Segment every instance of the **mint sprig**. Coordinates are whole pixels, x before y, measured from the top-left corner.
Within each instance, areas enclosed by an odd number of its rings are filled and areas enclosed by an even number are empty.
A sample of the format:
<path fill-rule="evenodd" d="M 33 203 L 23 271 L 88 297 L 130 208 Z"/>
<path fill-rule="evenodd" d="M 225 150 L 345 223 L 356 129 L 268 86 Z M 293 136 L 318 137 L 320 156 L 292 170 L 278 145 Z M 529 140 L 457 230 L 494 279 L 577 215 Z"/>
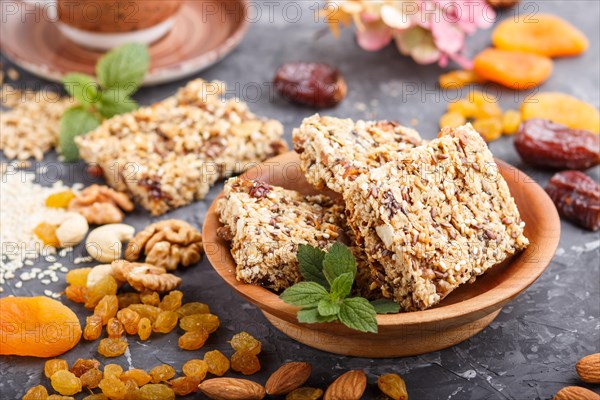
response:
<path fill-rule="evenodd" d="M 307 245 L 300 245 L 297 254 L 300 272 L 305 281 L 298 283 L 287 289 L 279 297 L 288 304 L 301 307 L 297 315 L 298 321 L 302 323 L 318 323 L 339 321 L 350 328 L 363 332 L 378 333 L 376 314 L 399 313 L 399 305 L 389 300 L 383 299 L 370 302 L 362 297 L 348 297 L 351 293 L 357 271 L 356 260 L 348 247 L 336 242 L 327 253 L 317 248 Z"/>
<path fill-rule="evenodd" d="M 139 88 L 148 69 L 150 59 L 147 46 L 140 44 L 125 44 L 110 51 L 100 58 L 96 66 L 96 72 L 97 78 L 90 75 L 79 73 L 70 73 L 63 77 L 63 84 L 67 93 L 77 101 L 78 105 L 71 108 L 64 113 L 61 119 L 59 141 L 60 150 L 66 162 L 73 162 L 79 160 L 79 153 L 74 141 L 75 137 L 95 129 L 104 119 L 111 118 L 116 115 L 133 111 L 139 106 L 131 97 Z"/>

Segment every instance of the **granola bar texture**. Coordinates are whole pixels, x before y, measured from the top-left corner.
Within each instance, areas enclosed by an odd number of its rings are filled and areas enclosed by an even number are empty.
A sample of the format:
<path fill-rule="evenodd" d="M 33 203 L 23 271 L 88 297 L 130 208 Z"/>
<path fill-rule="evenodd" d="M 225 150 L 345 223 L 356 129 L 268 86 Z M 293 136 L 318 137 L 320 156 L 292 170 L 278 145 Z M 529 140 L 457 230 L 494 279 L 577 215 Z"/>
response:
<path fill-rule="evenodd" d="M 406 311 L 426 309 L 436 304 L 460 285 L 474 279 L 529 244 L 523 233 L 524 225 L 505 181 L 499 173 L 491 153 L 478 133 L 468 124 L 454 129 L 444 129 L 437 139 L 409 151 L 398 161 L 388 163 L 359 176 L 346 187 L 343 194 L 349 223 L 369 258 L 377 284 L 386 297 L 392 297 Z"/>
<path fill-rule="evenodd" d="M 240 172 L 260 161 L 286 151 L 287 145 L 282 138 L 283 130 L 281 123 L 275 120 L 260 119 L 250 112 L 246 104 L 237 99 L 224 100 L 225 85 L 220 82 L 208 82 L 198 79 L 190 82 L 175 95 L 148 107 L 143 107 L 131 113 L 116 116 L 103 122 L 100 127 L 86 135 L 76 138 L 81 157 L 87 162 L 100 166 L 109 185 L 120 191 L 127 192 L 146 209 L 154 215 L 160 215 L 170 210 L 204 198 L 213 184 L 218 180 Z"/>
<path fill-rule="evenodd" d="M 416 131 L 391 121 L 356 121 L 325 116 L 321 116 L 317 114 L 304 120 L 301 126 L 293 131 L 293 139 L 294 147 L 301 160 L 301 167 L 309 183 L 319 189 L 326 187 L 338 193 L 342 193 L 346 182 L 354 180 L 359 175 L 369 170 L 380 166 L 399 157 L 405 150 L 413 148 L 421 143 L 421 138 Z"/>
<path fill-rule="evenodd" d="M 297 261 L 297 252 L 299 244 L 306 244 L 326 250 L 337 240 L 344 238 L 344 206 L 325 195 L 306 196 L 294 191 L 270 185 L 261 181 L 242 178 L 231 178 L 225 183 L 224 196 L 218 203 L 218 212 L 223 226 L 217 231 L 220 237 L 230 242 L 232 255 L 237 265 L 236 272 L 237 279 L 247 283 L 260 285 L 275 291 L 281 291 L 302 280 Z M 357 284 L 356 291 L 372 298 L 378 297 L 370 289 L 372 282 L 370 275 L 370 267 L 362 250 L 357 247 L 350 247 L 357 260 Z"/>

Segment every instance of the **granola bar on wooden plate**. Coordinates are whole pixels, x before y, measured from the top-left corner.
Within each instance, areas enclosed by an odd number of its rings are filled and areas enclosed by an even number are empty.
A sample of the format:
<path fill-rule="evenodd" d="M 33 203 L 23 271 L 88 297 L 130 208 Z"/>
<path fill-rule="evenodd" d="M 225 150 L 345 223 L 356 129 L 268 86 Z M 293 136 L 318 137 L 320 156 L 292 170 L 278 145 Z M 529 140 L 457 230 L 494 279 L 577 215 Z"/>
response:
<path fill-rule="evenodd" d="M 349 223 L 370 260 L 384 294 L 393 298 L 405 310 L 423 310 L 436 304 L 461 284 L 471 281 L 491 268 L 527 246 L 529 241 L 523 234 L 524 224 L 506 183 L 500 174 L 492 155 L 484 141 L 471 125 L 467 125 L 454 129 L 444 129 L 438 139 L 408 151 L 403 157 L 359 176 L 344 188 L 344 196 Z"/>
<path fill-rule="evenodd" d="M 246 104 L 237 99 L 225 100 L 222 96 L 226 88 L 221 82 L 207 82 L 199 79 L 190 82 L 174 96 L 148 107 L 143 107 L 131 113 L 117 116 L 102 123 L 100 127 L 86 135 L 76 138 L 81 156 L 86 162 L 100 165 L 108 183 L 117 190 L 130 193 L 140 204 L 154 215 L 160 215 L 173 208 L 180 207 L 204 198 L 213 184 L 220 179 L 245 170 L 256 163 L 285 151 L 288 147 L 282 138 L 283 128 L 279 121 L 261 119 L 250 112 Z"/>

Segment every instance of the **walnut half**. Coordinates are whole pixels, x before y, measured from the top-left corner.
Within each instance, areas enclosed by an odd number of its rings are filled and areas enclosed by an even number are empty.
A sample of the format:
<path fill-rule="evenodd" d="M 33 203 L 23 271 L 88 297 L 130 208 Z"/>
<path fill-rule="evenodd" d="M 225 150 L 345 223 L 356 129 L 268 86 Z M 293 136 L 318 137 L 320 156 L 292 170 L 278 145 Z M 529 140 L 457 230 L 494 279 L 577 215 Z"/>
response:
<path fill-rule="evenodd" d="M 68 207 L 69 211 L 77 212 L 86 218 L 89 224 L 103 225 L 122 222 L 124 218 L 123 210 L 128 212 L 133 211 L 134 205 L 127 195 L 116 191 L 108 187 L 95 184 L 84 189 L 74 198 L 70 202 Z"/>
<path fill-rule="evenodd" d="M 123 260 L 116 260 L 111 264 L 112 270 L 112 274 L 117 281 L 126 282 L 130 284 L 134 289 L 141 292 L 145 290 L 160 292 L 169 292 L 177 288 L 182 282 L 181 278 L 167 272 L 164 268 L 145 263 L 134 263 Z"/>
<path fill-rule="evenodd" d="M 170 270 L 174 270 L 180 265 L 187 267 L 200 261 L 203 250 L 201 234 L 198 230 L 186 222 L 181 220 L 171 219 L 158 222 L 150 225 L 136 235 L 129 243 L 125 252 L 125 256 L 128 261 L 135 261 L 139 259 L 142 253 L 146 255 L 146 262 Z"/>

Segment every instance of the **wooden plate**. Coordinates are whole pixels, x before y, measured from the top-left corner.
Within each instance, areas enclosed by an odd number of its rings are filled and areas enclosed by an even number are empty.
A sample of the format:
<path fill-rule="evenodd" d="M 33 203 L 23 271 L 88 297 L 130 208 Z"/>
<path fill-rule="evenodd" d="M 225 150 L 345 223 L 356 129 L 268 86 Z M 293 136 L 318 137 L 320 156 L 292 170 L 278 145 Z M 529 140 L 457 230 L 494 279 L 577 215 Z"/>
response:
<path fill-rule="evenodd" d="M 372 334 L 353 331 L 338 323 L 310 324 L 299 324 L 296 318 L 297 308 L 285 304 L 277 295 L 262 287 L 236 281 L 235 274 L 236 265 L 230 253 L 229 245 L 215 234 L 221 225 L 216 210 L 216 200 L 210 207 L 203 228 L 203 243 L 210 262 L 219 275 L 243 297 L 258 307 L 275 327 L 292 338 L 311 347 L 338 354 L 375 358 L 409 356 L 425 353 L 445 348 L 461 342 L 484 329 L 500 312 L 501 308 L 530 286 L 542 273 L 552 259 L 560 238 L 560 220 L 554 205 L 543 189 L 524 173 L 502 161 L 498 161 L 500 172 L 506 180 L 519 208 L 522 219 L 526 222 L 525 233 L 531 243 L 525 251 L 479 277 L 475 283 L 462 285 L 434 308 L 422 311 L 377 316 L 379 333 Z M 317 193 L 306 181 L 301 171 L 297 154 L 290 152 L 268 160 L 263 164 L 249 170 L 243 175 L 252 178 L 259 178 L 269 183 L 309 194 Z"/>
<path fill-rule="evenodd" d="M 248 28 L 246 0 L 185 0 L 176 16 L 173 29 L 164 37 L 150 46 L 151 64 L 143 84 L 148 85 L 159 84 L 183 78 L 198 72 L 216 63 L 228 54 L 240 43 Z M 18 65 L 30 72 L 46 79 L 58 81 L 68 72 L 81 72 L 94 75 L 94 67 L 102 53 L 81 47 L 68 39 L 60 32 L 48 10 L 28 4 L 26 17 L 22 12 L 4 13 L 0 31 L 0 48 L 5 55 Z"/>

